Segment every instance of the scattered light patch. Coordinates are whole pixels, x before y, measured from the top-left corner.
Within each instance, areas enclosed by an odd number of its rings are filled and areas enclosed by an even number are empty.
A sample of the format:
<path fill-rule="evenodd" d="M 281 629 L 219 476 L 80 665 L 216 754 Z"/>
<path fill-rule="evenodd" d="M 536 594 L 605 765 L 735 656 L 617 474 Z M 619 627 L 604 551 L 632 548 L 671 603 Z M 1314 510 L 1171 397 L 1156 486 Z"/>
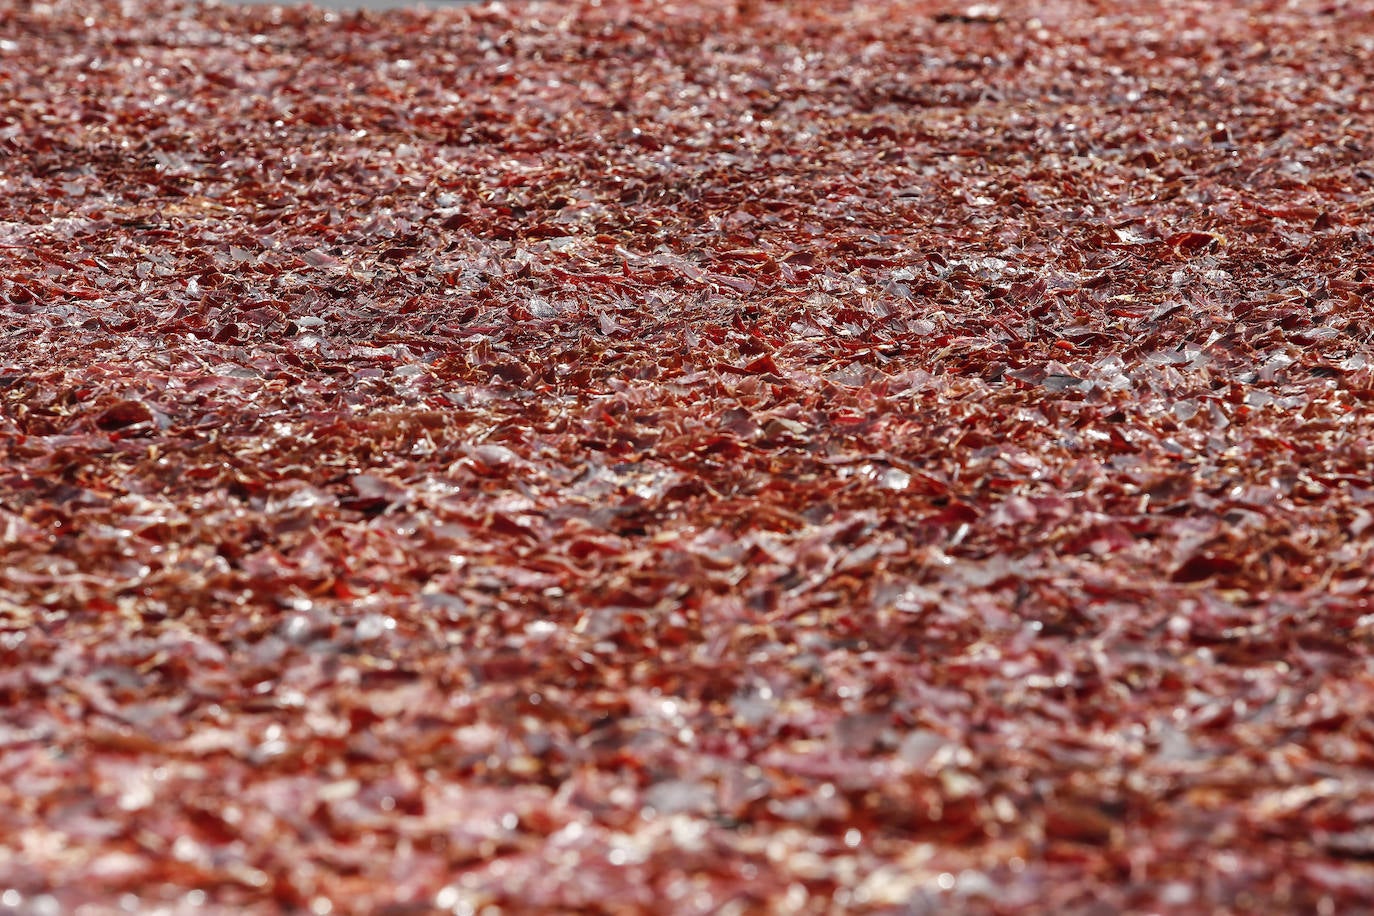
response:
<path fill-rule="evenodd" d="M 549 637 L 557 633 L 559 629 L 558 625 L 552 621 L 543 620 L 529 622 L 525 627 L 526 634 L 536 638 L 544 638 Z"/>
<path fill-rule="evenodd" d="M 879 484 L 882 488 L 895 491 L 901 491 L 907 489 L 912 479 L 910 474 L 898 468 L 886 468 L 879 477 Z"/>
<path fill-rule="evenodd" d="M 397 625 L 396 620 L 389 615 L 377 614 L 368 614 L 359 619 L 355 625 L 354 632 L 355 638 L 361 642 L 376 640 L 386 633 L 395 630 Z"/>

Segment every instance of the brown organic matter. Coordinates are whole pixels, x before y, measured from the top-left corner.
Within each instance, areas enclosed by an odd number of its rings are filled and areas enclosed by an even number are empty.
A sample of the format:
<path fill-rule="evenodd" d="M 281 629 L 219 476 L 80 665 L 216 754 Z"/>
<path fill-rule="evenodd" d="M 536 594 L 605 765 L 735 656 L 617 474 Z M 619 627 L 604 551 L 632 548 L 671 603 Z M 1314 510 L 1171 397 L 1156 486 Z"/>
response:
<path fill-rule="evenodd" d="M 0 904 L 26 912 L 421 913 L 1359 912 L 1374 905 L 1374 322 L 1374 5 L 1366 0 L 1056 0 L 970 5 L 940 0 L 558 0 L 380 14 L 132 0 L 0 2 Z"/>

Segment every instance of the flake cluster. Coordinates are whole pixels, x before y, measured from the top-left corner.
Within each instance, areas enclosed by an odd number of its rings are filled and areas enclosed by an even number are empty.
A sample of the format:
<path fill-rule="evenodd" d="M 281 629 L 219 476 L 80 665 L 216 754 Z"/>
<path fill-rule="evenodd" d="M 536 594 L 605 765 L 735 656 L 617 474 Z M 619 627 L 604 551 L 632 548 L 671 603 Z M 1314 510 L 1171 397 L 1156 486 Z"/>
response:
<path fill-rule="evenodd" d="M 1058 0 L 973 6 L 941 0 L 559 0 L 379 14 L 135 0 L 0 1 L 0 903 L 44 914 L 95 903 L 173 912 L 1351 912 L 1374 901 L 1374 495 L 1370 402 L 1374 402 L 1374 5 L 1367 1 Z"/>

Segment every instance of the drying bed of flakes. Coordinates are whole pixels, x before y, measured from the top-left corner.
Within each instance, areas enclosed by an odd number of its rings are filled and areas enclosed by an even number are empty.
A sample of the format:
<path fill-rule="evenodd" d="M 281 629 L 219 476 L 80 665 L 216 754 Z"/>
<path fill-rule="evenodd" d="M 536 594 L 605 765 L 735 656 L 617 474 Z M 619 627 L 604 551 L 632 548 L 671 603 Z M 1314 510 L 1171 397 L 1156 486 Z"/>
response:
<path fill-rule="evenodd" d="M 80 3 L 0 3 L 0 774 L 0 903 L 41 913 L 126 908 L 175 912 L 1002 912 L 1356 910 L 1374 898 L 1371 401 L 1374 8 L 1367 2 L 944 3 L 525 2 L 381 15 L 124 0 Z"/>

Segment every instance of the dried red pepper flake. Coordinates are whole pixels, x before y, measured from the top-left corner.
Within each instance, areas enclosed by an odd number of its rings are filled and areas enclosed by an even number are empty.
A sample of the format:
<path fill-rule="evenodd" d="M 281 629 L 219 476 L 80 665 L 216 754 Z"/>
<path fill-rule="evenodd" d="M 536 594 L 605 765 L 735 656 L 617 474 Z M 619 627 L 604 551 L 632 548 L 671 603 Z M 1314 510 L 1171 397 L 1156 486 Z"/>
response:
<path fill-rule="evenodd" d="M 507 3 L 393 12 L 62 0 L 1 8 L 0 401 L 0 902 L 39 913 L 108 905 L 242 910 L 1013 911 L 1262 909 L 1341 912 L 1368 908 L 1370 655 L 1369 255 L 1371 4 L 1051 1 L 1031 8 L 934 0 Z"/>

